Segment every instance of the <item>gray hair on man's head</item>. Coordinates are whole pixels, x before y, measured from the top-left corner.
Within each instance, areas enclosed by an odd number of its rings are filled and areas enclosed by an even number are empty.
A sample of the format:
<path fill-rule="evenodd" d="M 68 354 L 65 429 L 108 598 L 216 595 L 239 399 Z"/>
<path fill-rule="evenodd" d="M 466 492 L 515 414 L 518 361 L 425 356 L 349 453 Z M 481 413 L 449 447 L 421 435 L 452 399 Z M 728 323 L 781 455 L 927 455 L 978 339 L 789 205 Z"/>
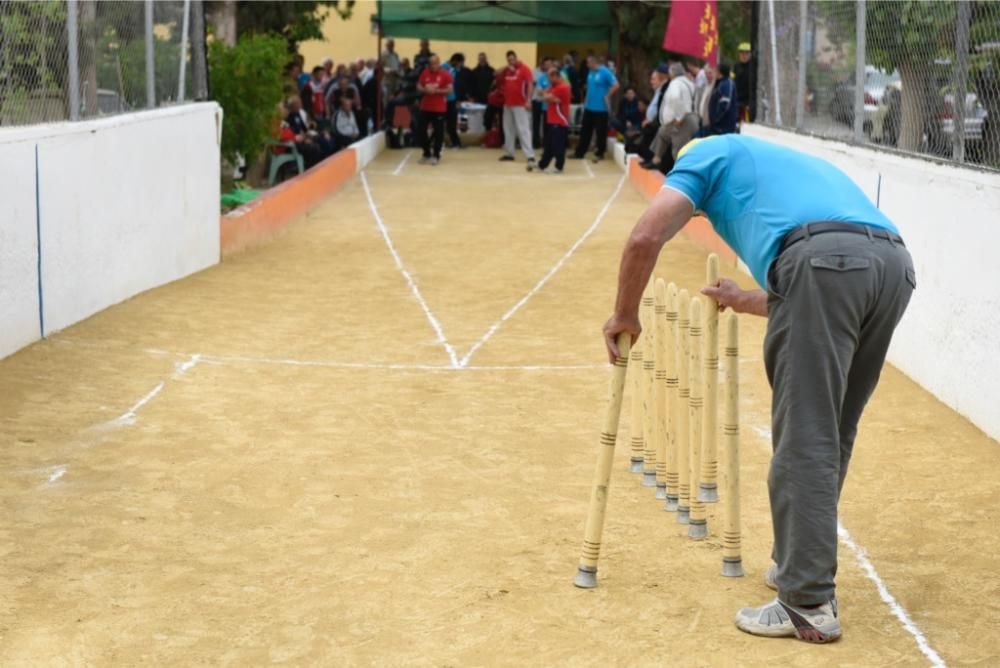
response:
<path fill-rule="evenodd" d="M 675 62 L 670 65 L 669 72 L 671 78 L 681 77 L 685 76 L 686 72 L 685 68 L 683 64 L 679 62 Z"/>

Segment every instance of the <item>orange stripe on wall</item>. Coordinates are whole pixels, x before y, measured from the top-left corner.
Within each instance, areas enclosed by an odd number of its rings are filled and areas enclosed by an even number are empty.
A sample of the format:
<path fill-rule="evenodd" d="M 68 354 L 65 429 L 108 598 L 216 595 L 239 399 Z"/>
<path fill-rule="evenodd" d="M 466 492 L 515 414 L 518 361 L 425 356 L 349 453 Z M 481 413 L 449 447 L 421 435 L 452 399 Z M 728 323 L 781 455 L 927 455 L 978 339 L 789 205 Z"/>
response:
<path fill-rule="evenodd" d="M 683 229 L 682 233 L 709 251 L 717 253 L 721 261 L 736 266 L 738 259 L 735 253 L 714 230 L 709 220 L 702 216 L 694 216 Z M 651 200 L 660 191 L 664 183 L 664 177 L 659 171 L 642 169 L 639 165 L 639 160 L 632 159 L 627 162 L 629 179 L 639 192 Z"/>
<path fill-rule="evenodd" d="M 267 191 L 251 202 L 220 217 L 221 253 L 223 258 L 259 245 L 271 239 L 294 220 L 311 209 L 354 176 L 357 162 L 355 149 L 348 148 L 337 153 L 303 173 Z"/>

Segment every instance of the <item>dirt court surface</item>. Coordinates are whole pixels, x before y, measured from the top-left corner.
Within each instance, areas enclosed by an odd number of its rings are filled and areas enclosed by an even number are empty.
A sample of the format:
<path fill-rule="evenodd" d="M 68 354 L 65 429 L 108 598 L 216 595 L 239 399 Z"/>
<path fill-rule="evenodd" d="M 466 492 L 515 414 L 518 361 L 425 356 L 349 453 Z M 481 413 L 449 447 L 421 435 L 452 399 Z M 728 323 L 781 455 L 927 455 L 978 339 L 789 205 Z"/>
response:
<path fill-rule="evenodd" d="M 732 626 L 736 608 L 771 600 L 762 580 L 771 547 L 766 485 L 770 396 L 760 359 L 764 320 L 741 318 L 744 579 L 720 578 L 721 542 L 710 510 L 710 539 L 695 544 L 627 470 L 628 410 L 622 420 L 597 590 L 573 588 L 610 372 L 599 331 L 612 306 L 618 260 L 626 235 L 646 204 L 614 165 L 570 161 L 563 176 L 526 174 L 523 162 L 496 163 L 497 151 L 447 151 L 440 167 L 417 165 L 418 154 L 390 151 L 275 242 L 182 281 L 142 294 L 0 362 L 0 533 L 0 666 L 153 665 L 529 665 L 840 666 L 1000 665 L 1000 446 L 890 367 L 865 417 L 843 500 L 839 587 L 844 639 L 829 646 L 753 638 Z M 679 238 L 662 253 L 656 274 L 695 290 L 704 273 L 704 252 Z"/>

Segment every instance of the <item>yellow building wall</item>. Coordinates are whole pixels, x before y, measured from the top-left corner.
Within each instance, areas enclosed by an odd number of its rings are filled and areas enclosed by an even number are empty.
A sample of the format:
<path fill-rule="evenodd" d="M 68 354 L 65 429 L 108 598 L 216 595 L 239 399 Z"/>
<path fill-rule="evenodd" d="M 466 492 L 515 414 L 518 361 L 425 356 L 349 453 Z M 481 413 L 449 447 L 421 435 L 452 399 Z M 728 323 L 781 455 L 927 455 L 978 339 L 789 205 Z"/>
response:
<path fill-rule="evenodd" d="M 299 51 L 304 57 L 307 70 L 320 63 L 324 57 L 331 57 L 336 64 L 377 57 L 377 34 L 371 32 L 371 16 L 377 12 L 375 0 L 357 0 L 350 18 L 344 21 L 334 11 L 326 20 L 322 29 L 326 40 L 309 40 L 299 44 Z M 474 67 L 478 52 L 485 52 L 491 64 L 495 67 L 505 62 L 505 51 L 512 49 L 517 52 L 520 59 L 526 63 L 534 65 L 538 56 L 535 43 L 487 43 L 440 41 L 431 40 L 431 49 L 444 59 L 448 59 L 455 52 L 465 53 L 467 65 Z M 419 39 L 400 38 L 396 40 L 396 50 L 401 58 L 413 58 L 419 50 Z"/>

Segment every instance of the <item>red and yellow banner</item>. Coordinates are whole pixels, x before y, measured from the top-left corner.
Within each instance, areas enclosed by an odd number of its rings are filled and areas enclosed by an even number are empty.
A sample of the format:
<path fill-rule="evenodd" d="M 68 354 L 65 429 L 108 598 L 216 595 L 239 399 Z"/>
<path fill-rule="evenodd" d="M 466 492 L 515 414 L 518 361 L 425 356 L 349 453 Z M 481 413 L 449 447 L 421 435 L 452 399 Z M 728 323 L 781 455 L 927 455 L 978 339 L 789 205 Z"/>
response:
<path fill-rule="evenodd" d="M 718 10 L 716 0 L 675 0 L 672 4 L 663 43 L 664 50 L 691 56 L 707 62 L 713 65 L 717 65 L 719 48 L 718 23 Z"/>

